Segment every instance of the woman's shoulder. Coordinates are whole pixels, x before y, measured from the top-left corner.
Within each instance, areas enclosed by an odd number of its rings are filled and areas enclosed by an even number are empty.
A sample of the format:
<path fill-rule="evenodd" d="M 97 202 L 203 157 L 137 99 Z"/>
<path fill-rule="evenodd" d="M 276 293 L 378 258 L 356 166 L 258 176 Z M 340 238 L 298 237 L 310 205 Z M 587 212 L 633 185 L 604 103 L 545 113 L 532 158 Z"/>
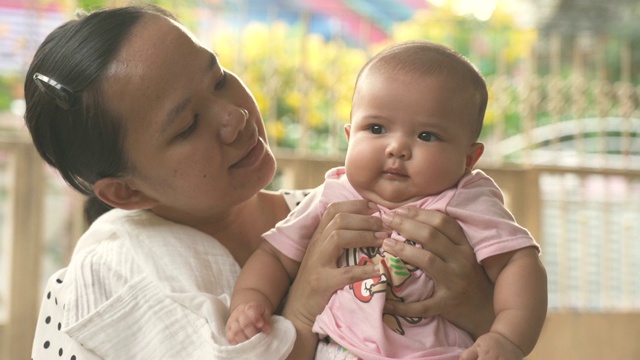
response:
<path fill-rule="evenodd" d="M 74 250 L 74 257 L 81 251 L 96 246 L 106 239 L 116 237 L 122 237 L 128 232 L 143 224 L 153 223 L 158 217 L 147 211 L 138 210 L 130 211 L 118 209 L 112 209 L 96 219 L 80 238 L 77 243 Z"/>
<path fill-rule="evenodd" d="M 95 221 L 80 239 L 72 257 L 67 276 L 73 276 L 74 282 L 81 282 L 88 274 L 103 281 L 105 287 L 110 287 L 103 292 L 109 297 L 138 276 L 144 274 L 171 291 L 202 291 L 215 294 L 228 292 L 233 285 L 233 281 L 239 271 L 239 267 L 227 249 L 212 237 L 194 228 L 166 220 L 148 211 L 134 211 L 112 210 Z M 192 271 L 195 266 L 201 273 L 222 274 L 204 282 L 200 281 L 201 274 Z"/>
<path fill-rule="evenodd" d="M 109 234 L 98 234 L 94 232 L 82 236 L 83 246 L 80 250 L 75 250 L 71 260 L 67 268 L 55 274 L 55 283 L 50 279 L 47 287 L 58 293 L 57 297 L 63 306 L 62 311 L 64 315 L 62 325 L 66 327 L 76 323 L 85 318 L 111 299 L 132 281 L 143 272 L 127 244 L 119 239 L 116 232 Z"/>
<path fill-rule="evenodd" d="M 125 211 L 119 210 L 108 213 L 96 220 L 82 237 L 65 272 L 60 274 L 57 280 L 64 284 L 58 290 L 65 304 L 64 314 L 68 325 L 75 324 L 95 313 L 98 309 L 127 293 L 133 292 L 146 294 L 147 286 L 140 285 L 140 279 L 147 279 L 147 283 L 163 290 L 165 294 L 176 293 L 206 293 L 214 295 L 230 294 L 239 271 L 239 267 L 226 248 L 210 236 L 194 229 L 165 220 L 149 212 L 141 211 Z"/>
<path fill-rule="evenodd" d="M 192 227 L 176 223 L 165 219 L 148 210 L 129 210 L 113 209 L 97 219 L 82 236 L 78 242 L 74 251 L 74 255 L 86 249 L 100 244 L 108 240 L 121 242 L 123 246 L 135 247 L 142 246 L 169 246 L 173 245 L 181 247 L 188 245 L 183 240 L 188 237 L 192 242 L 217 243 L 212 237 Z"/>

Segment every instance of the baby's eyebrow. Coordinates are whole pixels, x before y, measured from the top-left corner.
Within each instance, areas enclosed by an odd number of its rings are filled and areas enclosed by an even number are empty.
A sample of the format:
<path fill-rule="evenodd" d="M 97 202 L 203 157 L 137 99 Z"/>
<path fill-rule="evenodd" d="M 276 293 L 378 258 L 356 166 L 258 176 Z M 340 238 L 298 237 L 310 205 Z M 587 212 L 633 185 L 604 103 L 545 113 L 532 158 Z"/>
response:
<path fill-rule="evenodd" d="M 430 130 L 444 131 L 444 130 L 448 129 L 449 125 L 447 121 L 443 119 L 435 118 L 428 118 L 430 119 L 425 119 L 421 121 L 418 121 L 418 125 Z"/>

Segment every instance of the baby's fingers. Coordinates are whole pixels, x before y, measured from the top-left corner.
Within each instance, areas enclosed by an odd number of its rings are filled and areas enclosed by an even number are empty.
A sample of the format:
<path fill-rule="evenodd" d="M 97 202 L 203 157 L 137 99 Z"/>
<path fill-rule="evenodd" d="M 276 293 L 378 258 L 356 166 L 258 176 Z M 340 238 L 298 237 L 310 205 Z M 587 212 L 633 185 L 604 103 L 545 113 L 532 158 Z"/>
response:
<path fill-rule="evenodd" d="M 269 326 L 270 316 L 269 311 L 261 304 L 251 303 L 246 305 L 244 312 L 244 314 L 247 318 L 246 321 L 252 324 L 263 331 L 265 326 Z"/>
<path fill-rule="evenodd" d="M 474 345 L 463 352 L 460 357 L 460 360 L 475 360 L 479 358 L 479 355 L 478 350 Z"/>
<path fill-rule="evenodd" d="M 234 311 L 237 313 L 234 321 L 230 321 L 227 326 L 227 336 L 231 344 L 237 344 L 246 341 L 262 331 L 267 334 L 271 331 L 270 316 L 267 310 L 265 310 L 263 306 L 255 304 L 249 304 L 247 305 L 241 305 Z"/>
<path fill-rule="evenodd" d="M 242 322 L 238 319 L 239 321 L 232 322 L 227 325 L 227 336 L 229 343 L 233 345 L 241 343 L 246 341 L 258 333 L 258 329 L 254 325 L 250 323 Z"/>

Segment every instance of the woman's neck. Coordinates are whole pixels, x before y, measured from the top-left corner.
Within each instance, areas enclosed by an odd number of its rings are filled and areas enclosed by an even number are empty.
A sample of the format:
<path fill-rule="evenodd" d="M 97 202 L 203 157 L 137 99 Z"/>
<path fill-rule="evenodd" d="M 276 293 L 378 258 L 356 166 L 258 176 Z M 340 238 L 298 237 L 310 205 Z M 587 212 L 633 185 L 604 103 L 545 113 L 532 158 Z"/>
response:
<path fill-rule="evenodd" d="M 288 214 L 289 210 L 283 197 L 279 194 L 271 192 L 261 191 L 256 195 L 233 209 L 219 221 L 214 224 L 208 229 L 202 229 L 214 237 L 231 252 L 237 262 L 242 266 L 251 254 L 255 251 L 262 241 L 262 234 L 273 227 Z"/>

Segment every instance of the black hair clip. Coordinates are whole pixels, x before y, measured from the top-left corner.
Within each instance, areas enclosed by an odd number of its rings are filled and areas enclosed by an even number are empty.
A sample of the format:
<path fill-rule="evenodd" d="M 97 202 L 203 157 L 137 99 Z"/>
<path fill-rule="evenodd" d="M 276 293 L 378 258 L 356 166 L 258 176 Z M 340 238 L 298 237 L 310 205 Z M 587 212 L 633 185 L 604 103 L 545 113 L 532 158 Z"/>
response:
<path fill-rule="evenodd" d="M 66 110 L 70 108 L 75 104 L 76 100 L 76 95 L 69 89 L 65 86 L 46 76 L 39 73 L 35 73 L 33 78 L 39 88 L 45 93 L 53 98 L 57 104 L 59 106 Z"/>

